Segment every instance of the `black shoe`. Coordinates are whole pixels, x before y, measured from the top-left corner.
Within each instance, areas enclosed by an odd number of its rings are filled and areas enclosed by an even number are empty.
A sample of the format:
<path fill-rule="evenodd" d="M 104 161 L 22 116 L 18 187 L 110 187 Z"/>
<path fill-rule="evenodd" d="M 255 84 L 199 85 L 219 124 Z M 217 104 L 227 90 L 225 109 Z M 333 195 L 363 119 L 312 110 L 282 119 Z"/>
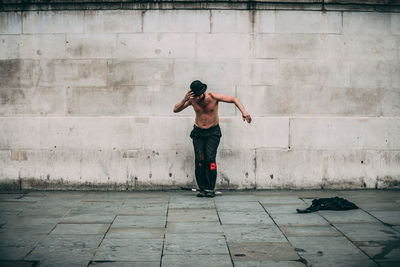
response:
<path fill-rule="evenodd" d="M 197 195 L 197 197 L 206 197 L 206 195 L 205 191 L 203 191 L 201 190 Z"/>
<path fill-rule="evenodd" d="M 215 197 L 215 191 L 213 190 L 205 190 L 205 196 L 207 197 L 211 197 L 209 198 Z"/>

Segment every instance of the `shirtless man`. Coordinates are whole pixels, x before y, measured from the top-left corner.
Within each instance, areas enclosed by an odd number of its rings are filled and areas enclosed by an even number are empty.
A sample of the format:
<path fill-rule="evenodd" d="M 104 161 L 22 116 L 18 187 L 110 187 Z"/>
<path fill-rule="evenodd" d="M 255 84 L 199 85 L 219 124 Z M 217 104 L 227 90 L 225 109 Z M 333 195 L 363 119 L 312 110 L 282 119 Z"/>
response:
<path fill-rule="evenodd" d="M 195 157 L 195 175 L 198 186 L 200 190 L 198 197 L 214 197 L 215 193 L 214 189 L 217 175 L 216 160 L 216 155 L 221 136 L 221 131 L 219 126 L 218 107 L 218 102 L 234 103 L 241 112 L 243 120 L 251 123 L 252 119 L 238 99 L 234 97 L 213 92 L 206 92 L 208 86 L 197 80 L 191 83 L 190 89 L 182 100 L 174 106 L 174 112 L 176 113 L 181 111 L 192 104 L 196 114 L 194 127 L 190 135 L 193 141 Z"/>

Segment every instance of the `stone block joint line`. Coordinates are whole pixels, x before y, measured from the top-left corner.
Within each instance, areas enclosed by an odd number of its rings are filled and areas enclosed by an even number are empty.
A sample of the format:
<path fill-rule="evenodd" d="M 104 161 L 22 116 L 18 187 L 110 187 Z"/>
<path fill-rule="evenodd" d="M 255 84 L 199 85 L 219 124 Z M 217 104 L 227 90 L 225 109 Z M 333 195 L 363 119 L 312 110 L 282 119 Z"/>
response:
<path fill-rule="evenodd" d="M 234 261 L 233 259 L 231 250 L 228 244 L 227 238 L 225 234 L 223 234 L 225 241 L 225 243 L 227 247 L 231 261 L 233 267 L 235 266 Z M 219 223 L 221 226 L 222 228 L 222 222 L 217 208 L 216 207 L 216 211 Z M 217 207 L 216 204 L 215 199 L 213 199 L 214 206 Z"/>
<path fill-rule="evenodd" d="M 262 207 L 266 213 L 267 213 L 269 217 L 274 223 L 274 225 L 276 225 L 281 233 L 285 238 L 290 245 L 294 248 L 292 244 L 284 232 L 279 225 L 269 213 L 266 209 L 264 205 L 259 201 L 258 202 Z M 305 259 L 296 251 L 297 256 L 298 254 L 299 259 L 298 261 L 302 263 L 307 266 L 308 266 L 308 263 L 306 259 Z"/>
<path fill-rule="evenodd" d="M 322 218 L 328 222 L 328 224 L 339 232 L 350 242 L 356 247 L 365 255 L 376 264 L 380 266 L 381 265 L 377 262 L 364 251 L 359 248 L 359 246 L 343 232 L 332 223 L 328 220 L 322 215 L 321 216 Z"/>
<path fill-rule="evenodd" d="M 165 229 L 164 230 L 163 241 L 161 255 L 160 263 L 160 267 L 162 267 L 162 263 L 164 255 L 165 242 L 166 236 L 166 231 L 168 224 L 168 217 L 170 202 L 170 195 L 168 198 L 168 203 L 166 217 Z"/>

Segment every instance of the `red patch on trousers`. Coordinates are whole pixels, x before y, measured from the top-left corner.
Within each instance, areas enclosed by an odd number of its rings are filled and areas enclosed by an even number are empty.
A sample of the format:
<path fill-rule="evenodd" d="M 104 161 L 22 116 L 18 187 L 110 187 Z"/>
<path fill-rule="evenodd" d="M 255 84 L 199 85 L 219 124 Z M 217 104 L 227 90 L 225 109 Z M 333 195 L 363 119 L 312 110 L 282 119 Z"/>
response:
<path fill-rule="evenodd" d="M 216 170 L 216 163 L 214 162 L 210 164 L 210 170 Z"/>
<path fill-rule="evenodd" d="M 202 160 L 204 160 L 204 154 L 202 154 Z"/>

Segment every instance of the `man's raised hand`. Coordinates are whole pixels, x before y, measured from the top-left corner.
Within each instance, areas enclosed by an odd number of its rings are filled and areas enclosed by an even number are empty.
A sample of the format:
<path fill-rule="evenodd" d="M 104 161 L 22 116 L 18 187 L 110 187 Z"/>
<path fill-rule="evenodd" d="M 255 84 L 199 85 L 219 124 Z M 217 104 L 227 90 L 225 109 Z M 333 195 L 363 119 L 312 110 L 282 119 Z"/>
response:
<path fill-rule="evenodd" d="M 252 119 L 251 116 L 247 113 L 243 113 L 242 115 L 243 121 L 248 121 L 246 122 L 251 123 Z"/>
<path fill-rule="evenodd" d="M 191 90 L 189 90 L 185 96 L 185 102 L 188 101 L 194 97 L 194 92 Z"/>

